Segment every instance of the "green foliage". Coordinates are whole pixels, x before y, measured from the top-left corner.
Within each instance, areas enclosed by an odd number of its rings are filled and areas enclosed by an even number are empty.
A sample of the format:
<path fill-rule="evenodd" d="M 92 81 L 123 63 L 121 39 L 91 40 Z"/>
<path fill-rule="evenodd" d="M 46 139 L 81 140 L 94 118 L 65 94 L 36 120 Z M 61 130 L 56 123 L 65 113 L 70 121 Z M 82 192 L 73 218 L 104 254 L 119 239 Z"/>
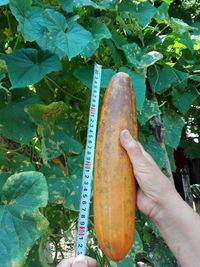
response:
<path fill-rule="evenodd" d="M 184 120 L 178 114 L 173 111 L 166 110 L 165 113 L 165 115 L 163 119 L 163 122 L 165 130 L 165 140 L 166 144 L 170 146 L 170 147 L 177 148 L 178 144 L 179 144 L 182 133 L 182 129 L 184 125 Z"/>
<path fill-rule="evenodd" d="M 111 78 L 117 71 L 127 72 L 131 77 L 136 97 L 136 103 L 138 115 L 139 140 L 162 169 L 166 157 L 165 151 L 158 142 L 150 127 L 149 121 L 155 116 L 160 116 L 164 129 L 164 139 L 172 170 L 176 168 L 173 155 L 174 150 L 179 146 L 183 147 L 187 156 L 192 159 L 199 156 L 199 144 L 195 143 L 199 137 L 199 95 L 200 77 L 199 73 L 200 51 L 199 39 L 200 33 L 199 1 L 158 0 L 160 1 L 118 0 L 107 1 L 99 0 L 42 0 L 0 0 L 0 19 L 1 23 L 0 34 L 0 174 L 1 222 L 0 245 L 1 249 L 0 266 L 10 267 L 55 266 L 58 260 L 57 254 L 66 255 L 65 248 L 60 245 L 61 239 L 70 242 L 75 239 L 74 234 L 78 214 L 84 154 L 94 62 L 101 64 L 103 68 L 102 72 L 100 102 Z M 92 205 L 89 227 L 88 254 L 96 258 L 99 266 L 137 266 L 138 260 L 144 260 L 152 266 L 174 266 L 174 258 L 162 240 L 156 227 L 149 219 L 137 212 L 135 242 L 127 257 L 119 263 L 112 262 L 102 253 L 97 244 L 94 231 Z M 54 255 L 49 249 L 49 243 L 55 247 Z M 196 136 L 196 140 L 192 138 L 192 134 Z M 189 137 L 186 132 L 191 132 Z"/>
<path fill-rule="evenodd" d="M 0 113 L 0 133 L 10 139 L 23 144 L 28 144 L 31 140 L 35 134 L 36 128 L 29 118 L 27 114 L 24 111 L 25 106 L 31 103 L 36 103 L 41 102 L 39 96 L 31 92 L 30 90 L 26 89 L 22 89 L 22 91 L 16 90 L 12 90 L 11 95 L 11 99 L 12 99 L 10 103 L 7 103 L 1 102 Z"/>
<path fill-rule="evenodd" d="M 9 77 L 12 84 L 12 88 L 22 88 L 28 85 L 34 84 L 41 80 L 45 75 L 54 71 L 61 69 L 61 64 L 58 57 L 56 55 L 52 54 L 47 51 L 45 52 L 35 50 L 37 49 L 28 48 L 24 48 L 15 51 L 11 54 L 0 57 L 5 60 L 8 68 Z"/>
<path fill-rule="evenodd" d="M 48 195 L 47 190 L 47 186 L 45 178 L 41 173 L 35 172 L 23 172 L 10 176 L 2 186 L 1 197 L 0 219 L 1 227 L 1 239 L 0 243 L 1 251 L 0 262 L 4 264 L 4 266 L 22 266 L 26 259 L 26 255 L 34 243 L 43 233 L 46 229 L 48 225 L 47 221 L 43 215 L 39 212 L 39 208 L 47 206 Z"/>

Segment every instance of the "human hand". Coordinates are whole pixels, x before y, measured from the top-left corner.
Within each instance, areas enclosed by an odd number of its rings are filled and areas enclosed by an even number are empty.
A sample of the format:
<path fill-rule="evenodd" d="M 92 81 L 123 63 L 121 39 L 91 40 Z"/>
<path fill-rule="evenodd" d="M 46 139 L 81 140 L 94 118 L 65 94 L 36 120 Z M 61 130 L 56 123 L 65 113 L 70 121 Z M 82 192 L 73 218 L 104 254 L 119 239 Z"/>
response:
<path fill-rule="evenodd" d="M 80 255 L 75 258 L 76 257 L 72 257 L 67 259 L 62 260 L 57 266 L 58 267 L 96 267 L 96 261 L 90 257 L 82 255 Z"/>
<path fill-rule="evenodd" d="M 128 130 L 123 130 L 120 135 L 120 140 L 122 145 L 127 152 L 133 166 L 135 177 L 138 183 L 139 187 L 137 193 L 137 206 L 144 214 L 148 216 L 155 221 L 158 216 L 164 205 L 167 205 L 168 199 L 177 194 L 175 188 L 169 180 L 161 171 L 155 162 L 152 158 L 143 148 L 140 144 L 133 139 Z"/>

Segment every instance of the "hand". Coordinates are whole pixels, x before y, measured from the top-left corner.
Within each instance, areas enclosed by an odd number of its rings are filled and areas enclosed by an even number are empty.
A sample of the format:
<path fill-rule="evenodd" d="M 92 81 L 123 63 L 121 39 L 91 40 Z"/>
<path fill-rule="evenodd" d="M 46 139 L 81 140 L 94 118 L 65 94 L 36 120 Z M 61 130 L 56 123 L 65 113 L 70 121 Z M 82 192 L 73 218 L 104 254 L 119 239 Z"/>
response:
<path fill-rule="evenodd" d="M 57 266 L 58 267 L 96 267 L 96 261 L 90 257 L 81 255 L 80 255 L 75 258 L 76 257 L 72 257 L 67 259 L 62 260 Z"/>
<path fill-rule="evenodd" d="M 176 191 L 174 187 L 167 177 L 163 174 L 150 155 L 146 152 L 140 144 L 133 139 L 128 130 L 123 130 L 120 135 L 120 140 L 122 145 L 127 152 L 133 166 L 135 177 L 137 180 L 139 186 L 137 194 L 137 206 L 140 210 L 142 212 L 149 217 L 155 221 L 161 209 L 163 204 L 167 202 L 170 196 L 171 199 L 172 195 L 177 195 Z"/>

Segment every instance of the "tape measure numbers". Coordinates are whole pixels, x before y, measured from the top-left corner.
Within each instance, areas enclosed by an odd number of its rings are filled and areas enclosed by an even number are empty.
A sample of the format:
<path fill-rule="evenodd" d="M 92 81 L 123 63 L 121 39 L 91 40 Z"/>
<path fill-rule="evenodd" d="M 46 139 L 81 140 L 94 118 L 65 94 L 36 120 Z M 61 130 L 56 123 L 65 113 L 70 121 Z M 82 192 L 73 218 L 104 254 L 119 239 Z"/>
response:
<path fill-rule="evenodd" d="M 101 78 L 101 74 L 102 66 L 95 63 L 94 68 L 93 81 L 92 88 L 92 92 L 90 104 L 89 120 L 88 124 L 87 137 L 86 147 L 84 161 L 83 173 L 82 182 L 82 190 L 81 194 L 79 214 L 78 225 L 77 235 L 76 248 L 76 256 L 80 254 L 85 255 L 86 251 L 87 238 L 87 234 L 89 215 L 90 204 L 91 194 L 92 179 L 93 173 L 94 157 L 96 138 L 97 123 L 98 115 L 99 98 Z"/>

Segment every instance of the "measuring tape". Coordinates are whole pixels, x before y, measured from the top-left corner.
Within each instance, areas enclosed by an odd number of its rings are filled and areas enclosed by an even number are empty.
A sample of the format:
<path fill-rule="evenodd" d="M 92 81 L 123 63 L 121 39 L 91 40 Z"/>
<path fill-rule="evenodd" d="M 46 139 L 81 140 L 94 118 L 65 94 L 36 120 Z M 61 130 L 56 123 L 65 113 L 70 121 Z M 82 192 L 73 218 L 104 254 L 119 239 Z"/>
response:
<path fill-rule="evenodd" d="M 76 256 L 80 254 L 85 255 L 86 251 L 87 236 L 87 232 L 89 216 L 90 202 L 93 171 L 94 155 L 95 150 L 96 134 L 98 114 L 99 98 L 101 78 L 101 74 L 102 66 L 95 63 L 94 68 L 92 91 L 90 106 L 89 118 L 87 134 L 87 138 L 85 154 L 84 161 L 83 173 L 82 182 L 82 189 L 80 202 L 80 206 L 78 224 L 77 238 L 76 247 Z"/>

